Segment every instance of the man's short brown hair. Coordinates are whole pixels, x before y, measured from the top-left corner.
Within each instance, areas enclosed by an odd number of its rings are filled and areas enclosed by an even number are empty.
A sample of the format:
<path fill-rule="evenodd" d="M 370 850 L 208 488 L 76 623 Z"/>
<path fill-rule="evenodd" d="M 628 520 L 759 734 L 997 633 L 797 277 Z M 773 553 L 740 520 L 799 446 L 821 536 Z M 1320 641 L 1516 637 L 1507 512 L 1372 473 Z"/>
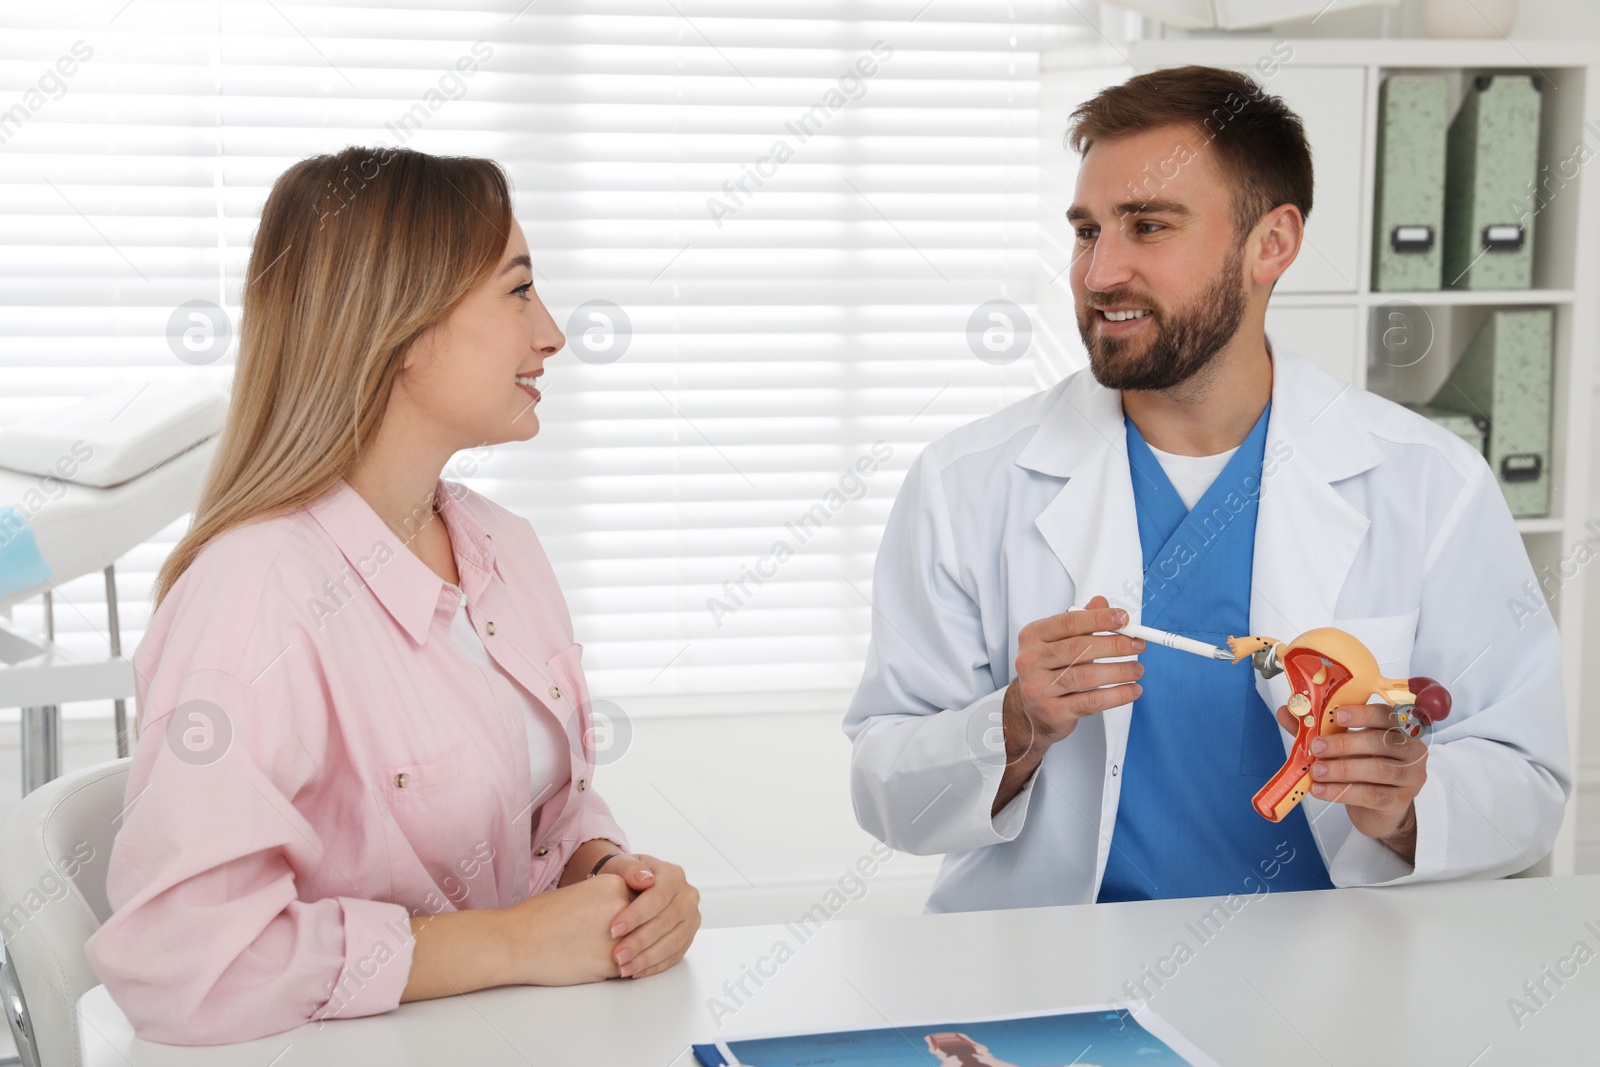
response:
<path fill-rule="evenodd" d="M 1241 242 L 1266 212 L 1282 204 L 1294 204 L 1306 218 L 1312 207 L 1313 179 L 1311 155 L 1301 120 L 1279 97 L 1266 93 L 1253 79 L 1239 72 L 1209 66 L 1189 65 L 1140 74 L 1081 103 L 1070 116 L 1066 141 L 1073 150 L 1084 155 L 1095 142 L 1175 124 L 1189 124 L 1214 151 L 1215 164 L 1233 190 L 1232 197 L 1236 238 Z M 1154 197 L 1161 184 L 1174 175 L 1168 160 L 1164 175 L 1145 167 L 1145 176 L 1132 191 Z"/>

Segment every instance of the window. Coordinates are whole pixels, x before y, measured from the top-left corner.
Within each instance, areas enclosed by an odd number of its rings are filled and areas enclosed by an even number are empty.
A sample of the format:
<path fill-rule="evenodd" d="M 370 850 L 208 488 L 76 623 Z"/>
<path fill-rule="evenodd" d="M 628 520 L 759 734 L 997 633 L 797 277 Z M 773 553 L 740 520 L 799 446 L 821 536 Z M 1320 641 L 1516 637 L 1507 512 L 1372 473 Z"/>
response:
<path fill-rule="evenodd" d="M 233 351 L 202 367 L 174 357 L 167 323 L 186 300 L 211 300 L 234 315 L 256 215 L 272 180 L 296 158 L 361 142 L 494 157 L 509 169 L 544 300 L 568 331 L 569 351 L 551 361 L 536 439 L 458 454 L 444 472 L 531 519 L 551 555 L 571 607 L 594 693 L 638 707 L 689 703 L 702 710 L 819 706 L 853 690 L 867 643 L 871 567 L 883 523 L 906 466 L 928 440 L 1039 388 L 1029 330 L 1037 273 L 1039 50 L 1065 37 L 1090 36 L 1070 2 L 970 0 L 823 3 L 813 0 L 407 3 L 116 1 L 8 10 L 0 123 L 0 421 L 126 383 L 231 376 Z M 126 649 L 139 640 L 155 570 L 188 523 L 187 516 L 121 562 Z M 103 582 L 97 574 L 63 586 L 54 617 L 64 646 L 103 649 Z M 17 608 L 17 621 L 40 627 L 38 602 Z"/>

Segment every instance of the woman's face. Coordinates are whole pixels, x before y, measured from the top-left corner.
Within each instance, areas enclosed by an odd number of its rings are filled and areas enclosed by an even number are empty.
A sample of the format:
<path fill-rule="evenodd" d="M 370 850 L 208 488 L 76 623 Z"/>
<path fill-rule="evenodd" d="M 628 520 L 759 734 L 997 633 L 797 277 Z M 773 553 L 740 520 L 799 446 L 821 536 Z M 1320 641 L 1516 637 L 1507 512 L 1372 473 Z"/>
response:
<path fill-rule="evenodd" d="M 564 347 L 564 336 L 535 292 L 527 242 L 519 224 L 513 220 L 508 243 L 492 276 L 465 297 L 444 321 L 424 333 L 407 353 L 399 383 L 416 414 L 428 423 L 453 451 L 478 445 L 530 439 L 538 430 L 537 406 L 540 394 L 530 380 L 543 373 L 544 361 Z"/>

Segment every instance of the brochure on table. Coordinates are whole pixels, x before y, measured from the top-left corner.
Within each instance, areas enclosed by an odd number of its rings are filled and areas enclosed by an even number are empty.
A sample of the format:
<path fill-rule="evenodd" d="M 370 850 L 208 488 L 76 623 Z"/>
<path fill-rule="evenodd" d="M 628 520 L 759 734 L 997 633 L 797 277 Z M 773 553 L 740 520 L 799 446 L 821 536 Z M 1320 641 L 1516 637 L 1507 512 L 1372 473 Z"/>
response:
<path fill-rule="evenodd" d="M 734 1038 L 692 1048 L 702 1067 L 927 1067 L 1216 1067 L 1216 1063 L 1148 1008 L 1134 1012 L 1111 1004 L 1049 1012 L 811 1034 Z"/>

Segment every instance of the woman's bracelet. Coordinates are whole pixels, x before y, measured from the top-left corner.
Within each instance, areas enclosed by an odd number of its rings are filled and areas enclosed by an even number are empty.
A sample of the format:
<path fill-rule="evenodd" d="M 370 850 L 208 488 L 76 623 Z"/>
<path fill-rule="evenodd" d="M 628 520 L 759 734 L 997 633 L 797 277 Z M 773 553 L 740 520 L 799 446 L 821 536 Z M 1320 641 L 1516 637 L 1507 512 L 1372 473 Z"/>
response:
<path fill-rule="evenodd" d="M 605 855 L 595 864 L 587 877 L 592 878 L 597 876 L 606 863 L 619 856 L 624 856 L 629 854 L 623 851 L 614 851 Z"/>

